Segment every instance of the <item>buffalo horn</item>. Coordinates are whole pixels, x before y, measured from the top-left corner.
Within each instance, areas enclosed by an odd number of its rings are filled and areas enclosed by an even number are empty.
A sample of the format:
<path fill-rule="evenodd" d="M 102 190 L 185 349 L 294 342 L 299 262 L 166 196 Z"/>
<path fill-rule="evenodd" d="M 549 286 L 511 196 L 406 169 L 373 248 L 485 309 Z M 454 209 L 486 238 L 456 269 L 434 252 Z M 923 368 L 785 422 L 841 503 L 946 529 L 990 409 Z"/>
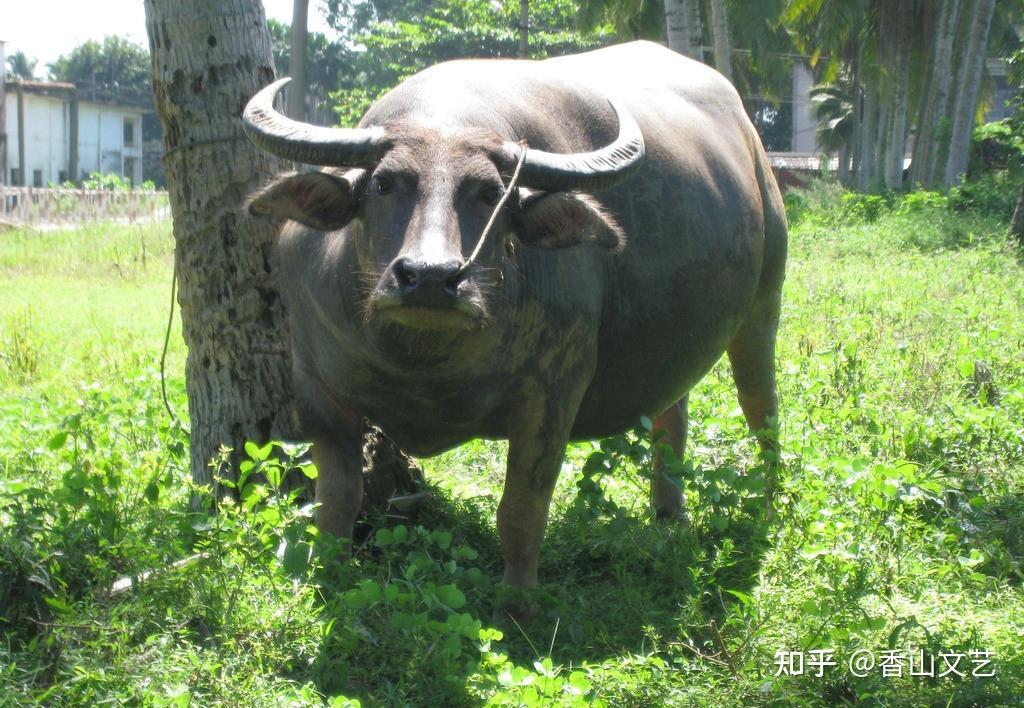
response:
<path fill-rule="evenodd" d="M 280 89 L 290 82 L 291 78 L 282 78 L 259 91 L 247 104 L 242 115 L 244 131 L 254 144 L 264 150 L 290 160 L 306 164 L 329 166 L 369 166 L 376 163 L 389 147 L 390 143 L 383 128 L 377 127 L 352 129 L 320 127 L 293 120 L 276 111 L 273 106 L 274 100 Z"/>
<path fill-rule="evenodd" d="M 528 150 L 523 164 L 521 182 L 526 185 L 549 190 L 600 190 L 614 186 L 629 177 L 641 164 L 645 154 L 645 147 L 642 132 L 632 115 L 611 99 L 607 100 L 618 118 L 619 134 L 611 144 L 591 152 L 563 154 L 532 149 Z M 521 148 L 517 144 L 509 142 L 504 145 L 503 151 L 506 159 L 513 163 Z"/>
<path fill-rule="evenodd" d="M 255 145 L 271 153 L 301 163 L 328 166 L 369 166 L 375 164 L 391 146 L 391 141 L 381 127 L 347 129 L 320 127 L 292 120 L 273 109 L 273 102 L 279 90 L 291 80 L 283 78 L 260 90 L 248 103 L 242 115 L 244 130 Z M 563 154 L 529 149 L 522 167 L 522 184 L 550 190 L 598 190 L 611 187 L 627 178 L 641 165 L 645 152 L 643 135 L 631 114 L 615 101 L 607 99 L 619 123 L 618 137 L 608 145 L 592 152 Z M 503 157 L 511 163 L 515 163 L 522 148 L 516 143 L 506 142 L 502 148 Z"/>

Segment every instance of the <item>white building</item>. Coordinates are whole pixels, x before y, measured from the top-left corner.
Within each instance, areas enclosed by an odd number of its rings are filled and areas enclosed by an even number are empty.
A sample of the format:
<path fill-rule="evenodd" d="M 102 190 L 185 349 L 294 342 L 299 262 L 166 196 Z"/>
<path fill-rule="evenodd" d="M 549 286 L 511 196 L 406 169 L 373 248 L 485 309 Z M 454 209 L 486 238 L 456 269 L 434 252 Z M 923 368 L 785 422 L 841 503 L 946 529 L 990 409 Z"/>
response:
<path fill-rule="evenodd" d="M 7 145 L 0 164 L 5 170 L 0 182 L 12 185 L 39 186 L 86 178 L 92 172 L 115 173 L 137 184 L 142 182 L 142 108 L 86 100 L 78 97 L 74 84 L 30 81 L 7 81 L 3 88 L 2 99 L 4 116 L 0 126 L 6 133 L 6 141 L 0 135 L 0 146 Z"/>

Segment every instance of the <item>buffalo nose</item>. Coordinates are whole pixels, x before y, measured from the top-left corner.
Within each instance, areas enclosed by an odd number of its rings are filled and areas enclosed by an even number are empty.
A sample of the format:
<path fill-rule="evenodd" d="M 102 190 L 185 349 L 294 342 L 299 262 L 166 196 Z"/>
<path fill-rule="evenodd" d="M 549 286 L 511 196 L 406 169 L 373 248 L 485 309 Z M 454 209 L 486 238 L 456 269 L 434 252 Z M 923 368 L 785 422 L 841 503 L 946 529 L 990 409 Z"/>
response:
<path fill-rule="evenodd" d="M 400 257 L 391 264 L 391 269 L 399 288 L 403 295 L 410 295 L 414 292 L 444 294 L 455 297 L 464 274 L 461 270 L 461 262 L 454 260 L 439 262 L 427 262 L 422 260 Z"/>

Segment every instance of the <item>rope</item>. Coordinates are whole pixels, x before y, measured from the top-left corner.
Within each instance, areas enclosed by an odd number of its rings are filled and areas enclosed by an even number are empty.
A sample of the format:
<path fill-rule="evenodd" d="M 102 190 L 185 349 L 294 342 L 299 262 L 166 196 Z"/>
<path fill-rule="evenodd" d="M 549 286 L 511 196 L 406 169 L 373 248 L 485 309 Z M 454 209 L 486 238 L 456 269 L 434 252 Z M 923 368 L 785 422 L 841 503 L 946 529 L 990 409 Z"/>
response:
<path fill-rule="evenodd" d="M 174 412 L 170 405 L 167 393 L 166 380 L 166 359 L 169 346 L 169 342 L 175 307 L 175 296 L 177 276 L 177 259 L 175 256 L 172 277 L 170 308 L 168 319 L 160 362 L 160 373 L 161 391 L 164 405 L 172 421 L 176 424 L 180 425 L 180 421 Z"/>
<path fill-rule="evenodd" d="M 512 177 L 501 198 L 496 205 L 473 251 L 470 256 L 457 271 L 457 275 L 463 274 L 476 259 L 479 255 L 494 224 L 499 213 L 514 190 L 524 162 L 527 151 L 526 143 L 520 143 L 521 151 Z"/>

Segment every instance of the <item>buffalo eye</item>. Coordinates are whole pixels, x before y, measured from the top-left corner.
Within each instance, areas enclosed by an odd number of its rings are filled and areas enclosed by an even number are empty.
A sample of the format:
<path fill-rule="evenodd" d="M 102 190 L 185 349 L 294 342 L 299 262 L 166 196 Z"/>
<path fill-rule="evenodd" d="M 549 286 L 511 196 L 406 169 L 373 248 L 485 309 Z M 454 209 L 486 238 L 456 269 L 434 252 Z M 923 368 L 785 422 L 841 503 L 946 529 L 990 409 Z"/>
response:
<path fill-rule="evenodd" d="M 394 188 L 394 181 L 389 177 L 384 175 L 380 175 L 373 178 L 371 187 L 374 194 L 382 196 L 391 193 Z"/>
<path fill-rule="evenodd" d="M 481 198 L 488 206 L 495 206 L 501 199 L 504 194 L 504 189 L 500 186 L 496 185 L 492 185 L 484 188 L 481 193 Z"/>

